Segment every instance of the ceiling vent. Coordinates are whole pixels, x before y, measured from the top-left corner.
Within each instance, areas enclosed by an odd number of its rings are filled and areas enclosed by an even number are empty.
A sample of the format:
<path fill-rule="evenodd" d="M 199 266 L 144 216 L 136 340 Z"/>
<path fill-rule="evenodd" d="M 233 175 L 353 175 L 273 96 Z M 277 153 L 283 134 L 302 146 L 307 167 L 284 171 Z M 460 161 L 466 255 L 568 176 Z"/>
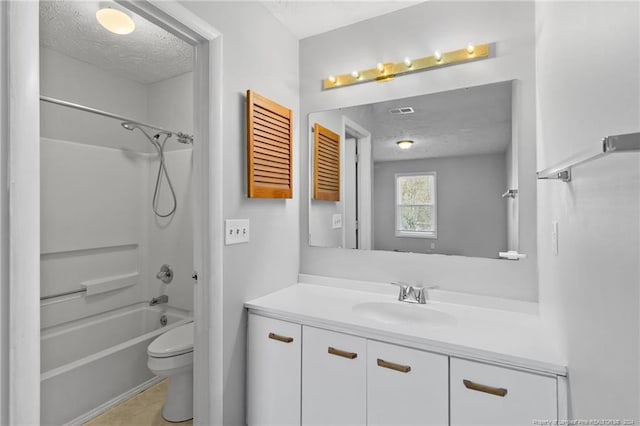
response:
<path fill-rule="evenodd" d="M 394 108 L 389 110 L 390 113 L 396 115 L 411 114 L 415 112 L 413 108 L 411 107 L 400 107 L 398 108 Z"/>

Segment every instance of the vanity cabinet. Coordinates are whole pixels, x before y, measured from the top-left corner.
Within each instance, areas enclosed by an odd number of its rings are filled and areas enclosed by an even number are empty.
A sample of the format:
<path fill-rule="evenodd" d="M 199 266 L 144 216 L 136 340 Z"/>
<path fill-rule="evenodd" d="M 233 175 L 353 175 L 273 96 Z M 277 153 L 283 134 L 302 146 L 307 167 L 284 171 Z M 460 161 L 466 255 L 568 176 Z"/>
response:
<path fill-rule="evenodd" d="M 367 380 L 366 357 L 367 339 L 307 326 L 303 326 L 302 373 L 302 426 L 366 425 L 366 404 Z"/>
<path fill-rule="evenodd" d="M 448 357 L 446 356 L 385 343 L 369 340 L 367 351 L 367 424 L 371 426 L 424 425 L 448 425 Z"/>
<path fill-rule="evenodd" d="M 301 396 L 300 392 L 301 374 L 301 325 L 252 314 L 248 316 L 247 367 L 247 400 L 248 404 L 247 423 L 252 426 L 287 426 L 300 424 L 300 406 Z"/>
<path fill-rule="evenodd" d="M 557 378 L 531 373 L 450 357 L 450 384 L 451 426 L 480 425 L 531 426 L 534 420 L 555 421 L 558 415 L 557 388 Z"/>
<path fill-rule="evenodd" d="M 531 425 L 534 420 L 553 421 L 566 416 L 563 399 L 565 383 L 553 374 L 536 373 L 463 359 L 445 353 L 441 354 L 381 341 L 372 336 L 364 337 L 270 318 L 249 313 L 248 343 L 247 420 L 249 426 L 276 425 L 330 426 L 334 425 L 405 426 L 417 425 L 460 426 L 506 426 Z"/>

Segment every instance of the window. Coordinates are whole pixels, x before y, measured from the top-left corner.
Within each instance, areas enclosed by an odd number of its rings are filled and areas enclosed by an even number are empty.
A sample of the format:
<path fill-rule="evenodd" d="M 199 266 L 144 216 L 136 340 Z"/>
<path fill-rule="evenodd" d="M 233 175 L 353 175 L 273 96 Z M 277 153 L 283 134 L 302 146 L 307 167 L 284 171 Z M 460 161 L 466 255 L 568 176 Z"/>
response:
<path fill-rule="evenodd" d="M 396 187 L 395 194 L 396 224 L 395 235 L 399 237 L 432 238 L 437 238 L 436 215 L 436 176 L 435 172 L 429 172 L 425 173 L 395 174 Z"/>

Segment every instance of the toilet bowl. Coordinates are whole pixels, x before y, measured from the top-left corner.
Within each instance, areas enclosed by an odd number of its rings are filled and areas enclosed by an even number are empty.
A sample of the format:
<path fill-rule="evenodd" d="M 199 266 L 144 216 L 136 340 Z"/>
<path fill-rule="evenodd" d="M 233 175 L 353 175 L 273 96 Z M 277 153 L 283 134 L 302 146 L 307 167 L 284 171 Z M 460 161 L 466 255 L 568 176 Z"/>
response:
<path fill-rule="evenodd" d="M 155 375 L 168 378 L 168 389 L 162 413 L 164 419 L 171 422 L 179 422 L 188 420 L 193 417 L 193 322 L 174 328 L 159 336 L 147 348 L 148 359 L 147 366 Z"/>

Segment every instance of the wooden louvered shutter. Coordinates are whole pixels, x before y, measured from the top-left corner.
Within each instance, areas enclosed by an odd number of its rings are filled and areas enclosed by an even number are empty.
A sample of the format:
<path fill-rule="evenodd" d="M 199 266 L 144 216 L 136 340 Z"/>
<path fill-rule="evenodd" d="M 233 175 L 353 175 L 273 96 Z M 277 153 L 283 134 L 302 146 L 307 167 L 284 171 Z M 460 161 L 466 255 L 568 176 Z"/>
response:
<path fill-rule="evenodd" d="M 248 172 L 248 198 L 292 198 L 293 176 L 293 138 L 292 111 L 248 89 L 247 94 L 247 142 L 248 150 L 247 154 Z"/>
<path fill-rule="evenodd" d="M 314 199 L 318 200 L 333 201 L 340 201 L 340 136 L 333 132 L 316 123 L 314 129 Z"/>

